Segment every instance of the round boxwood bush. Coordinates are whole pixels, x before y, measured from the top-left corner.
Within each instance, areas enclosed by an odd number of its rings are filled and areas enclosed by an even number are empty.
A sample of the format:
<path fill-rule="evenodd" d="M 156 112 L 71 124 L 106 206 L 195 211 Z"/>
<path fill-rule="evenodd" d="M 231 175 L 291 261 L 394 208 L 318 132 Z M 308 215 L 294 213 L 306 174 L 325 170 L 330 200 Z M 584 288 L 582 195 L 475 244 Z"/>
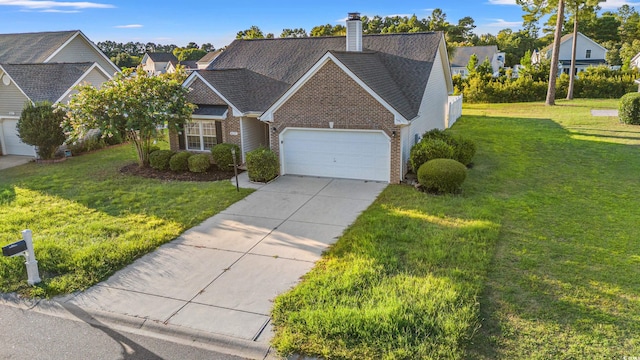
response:
<path fill-rule="evenodd" d="M 247 169 L 249 178 L 251 181 L 260 182 L 267 182 L 275 178 L 279 172 L 279 163 L 278 158 L 274 152 L 269 149 L 261 147 L 246 154 Z"/>
<path fill-rule="evenodd" d="M 412 168 L 415 172 L 419 169 L 421 165 L 432 159 L 446 158 L 453 159 L 455 155 L 453 147 L 445 141 L 440 139 L 425 138 L 411 148 L 410 157 L 410 161 Z"/>
<path fill-rule="evenodd" d="M 201 173 L 205 172 L 209 169 L 211 165 L 210 158 L 208 154 L 195 154 L 188 158 L 188 168 L 190 172 Z"/>
<path fill-rule="evenodd" d="M 475 142 L 465 138 L 459 137 L 456 140 L 456 144 L 454 147 L 454 158 L 458 161 L 466 166 L 471 163 L 476 152 L 476 147 Z"/>
<path fill-rule="evenodd" d="M 236 164 L 240 164 L 241 158 L 240 150 L 239 146 L 235 144 L 226 143 L 222 143 L 214 146 L 211 150 L 212 156 L 214 161 L 218 168 L 222 171 L 233 171 L 233 159 L 231 149 L 235 149 L 236 157 Z"/>
<path fill-rule="evenodd" d="M 170 160 L 174 153 L 173 151 L 169 150 L 156 150 L 149 155 L 149 163 L 152 168 L 159 170 L 168 170 L 170 165 Z"/>
<path fill-rule="evenodd" d="M 467 172 L 465 165 L 453 159 L 433 159 L 423 164 L 419 169 L 417 175 L 419 183 L 429 192 L 444 193 L 454 193 L 459 192 L 462 184 L 466 178 Z"/>
<path fill-rule="evenodd" d="M 619 116 L 620 122 L 627 124 L 640 125 L 640 93 L 629 93 L 622 96 L 619 105 Z"/>
<path fill-rule="evenodd" d="M 422 135 L 422 142 L 426 139 L 437 139 L 442 140 L 446 142 L 453 146 L 455 142 L 455 138 L 449 133 L 443 130 L 437 129 L 438 128 L 434 129 L 433 129 L 426 132 Z"/>
<path fill-rule="evenodd" d="M 178 152 L 171 157 L 169 163 L 170 169 L 175 172 L 185 172 L 189 170 L 188 163 L 188 159 L 193 155 L 188 152 Z"/>

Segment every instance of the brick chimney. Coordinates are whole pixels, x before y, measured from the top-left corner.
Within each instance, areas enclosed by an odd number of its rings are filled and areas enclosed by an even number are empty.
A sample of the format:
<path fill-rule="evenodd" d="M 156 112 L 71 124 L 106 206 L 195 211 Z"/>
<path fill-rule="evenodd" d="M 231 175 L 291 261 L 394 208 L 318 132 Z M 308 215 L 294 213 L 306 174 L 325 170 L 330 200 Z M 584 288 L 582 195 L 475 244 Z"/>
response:
<path fill-rule="evenodd" d="M 362 52 L 362 22 L 360 17 L 360 13 L 348 13 L 348 18 L 346 24 L 346 35 L 346 51 Z"/>

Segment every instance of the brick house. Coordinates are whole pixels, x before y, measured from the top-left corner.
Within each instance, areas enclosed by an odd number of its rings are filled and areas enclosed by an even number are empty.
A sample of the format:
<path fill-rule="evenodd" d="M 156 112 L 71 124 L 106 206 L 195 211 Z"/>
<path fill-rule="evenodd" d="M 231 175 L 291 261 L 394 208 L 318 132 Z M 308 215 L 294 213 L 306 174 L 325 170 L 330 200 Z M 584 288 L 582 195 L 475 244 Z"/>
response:
<path fill-rule="evenodd" d="M 448 95 L 454 91 L 443 33 L 438 32 L 363 36 L 359 14 L 351 13 L 347 22 L 346 45 L 344 37 L 325 37 L 236 40 L 212 62 L 208 69 L 193 72 L 183 85 L 190 88 L 189 100 L 199 106 L 182 132 L 169 134 L 172 150 L 206 151 L 220 142 L 235 143 L 241 147 L 244 162 L 246 152 L 262 146 L 270 147 L 280 158 L 281 174 L 292 174 L 360 179 L 398 183 L 406 175 L 410 149 L 428 129 L 448 127 Z"/>

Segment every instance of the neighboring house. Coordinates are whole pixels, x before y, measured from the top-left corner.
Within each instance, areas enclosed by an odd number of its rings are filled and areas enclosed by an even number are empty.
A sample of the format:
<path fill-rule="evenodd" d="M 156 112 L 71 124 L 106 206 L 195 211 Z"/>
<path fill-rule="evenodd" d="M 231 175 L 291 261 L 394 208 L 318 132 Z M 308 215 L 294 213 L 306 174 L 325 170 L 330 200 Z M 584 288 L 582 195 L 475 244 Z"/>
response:
<path fill-rule="evenodd" d="M 176 72 L 177 65 L 178 65 L 182 66 L 187 74 L 189 74 L 194 71 L 199 69 L 196 61 L 172 61 L 168 63 L 164 72 L 171 74 L 172 73 Z"/>
<path fill-rule="evenodd" d="M 578 32 L 576 48 L 576 53 L 575 74 L 584 71 L 587 67 L 602 65 L 606 64 L 606 57 L 607 49 L 602 46 L 581 33 Z M 561 69 L 565 75 L 569 73 L 571 66 L 571 62 L 573 42 L 573 33 L 562 36 L 561 41 L 559 55 L 559 61 Z M 532 55 L 532 64 L 538 63 L 544 59 L 551 59 L 553 50 L 551 44 L 539 52 L 535 51 Z"/>
<path fill-rule="evenodd" d="M 324 37 L 236 40 L 212 63 L 209 70 L 194 71 L 183 84 L 190 89 L 189 100 L 200 107 L 193 113 L 193 119 L 180 133 L 170 132 L 170 142 L 172 150 L 206 151 L 221 141 L 240 145 L 243 161 L 247 152 L 262 146 L 270 147 L 280 158 L 280 174 L 290 174 L 359 179 L 399 183 L 407 172 L 410 149 L 427 130 L 448 128 L 448 95 L 452 93 L 453 87 L 444 36 L 442 32 L 377 35 L 363 36 L 360 15 L 352 12 L 347 20 L 347 37 Z"/>
<path fill-rule="evenodd" d="M 35 148 L 22 142 L 17 134 L 16 125 L 26 103 L 48 101 L 52 103 L 67 102 L 74 92 L 73 87 L 79 84 L 86 83 L 99 86 L 120 70 L 80 31 L 63 31 L 59 32 L 25 33 L 21 34 L 0 34 L 0 152 L 5 155 L 22 155 L 35 156 Z"/>
<path fill-rule="evenodd" d="M 166 72 L 169 67 L 173 62 L 175 69 L 175 64 L 177 64 L 178 60 L 173 53 L 151 52 L 147 52 L 144 56 L 141 63 L 145 71 L 150 75 L 158 75 Z"/>
<path fill-rule="evenodd" d="M 497 46 L 492 45 L 490 46 L 481 46 L 459 47 L 455 48 L 455 49 L 451 63 L 451 71 L 453 75 L 461 74 L 463 78 L 469 75 L 467 68 L 469 62 L 472 55 L 476 55 L 478 59 L 478 66 L 488 58 L 491 63 L 494 75 L 498 75 L 500 70 L 504 67 L 505 53 L 498 50 Z"/>
<path fill-rule="evenodd" d="M 208 68 L 217 57 L 221 54 L 223 50 L 220 50 L 222 49 L 211 52 L 207 53 L 207 54 L 197 61 L 197 69 L 202 70 L 204 70 Z"/>

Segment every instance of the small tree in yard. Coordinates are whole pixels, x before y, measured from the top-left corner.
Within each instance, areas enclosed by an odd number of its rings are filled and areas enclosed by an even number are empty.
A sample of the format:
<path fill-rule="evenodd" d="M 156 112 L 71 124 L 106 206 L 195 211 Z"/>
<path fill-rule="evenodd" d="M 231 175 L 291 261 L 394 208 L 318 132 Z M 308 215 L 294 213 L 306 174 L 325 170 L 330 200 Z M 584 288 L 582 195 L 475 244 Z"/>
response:
<path fill-rule="evenodd" d="M 160 137 L 160 129 L 165 126 L 176 130 L 189 119 L 195 106 L 187 102 L 186 97 L 188 90 L 181 85 L 181 81 L 174 75 L 160 76 L 148 76 L 146 72 L 139 68 L 135 74 L 126 71 L 103 84 L 100 89 L 87 85 L 77 86 L 78 93 L 74 95 L 68 105 L 61 106 L 67 111 L 64 126 L 72 139 L 82 138 L 91 129 L 100 128 L 103 137 L 109 137 L 124 133 L 127 139 L 133 143 L 137 151 L 139 166 L 149 166 L 149 151 L 152 141 Z"/>
<path fill-rule="evenodd" d="M 22 113 L 17 125 L 18 136 L 24 143 L 38 147 L 38 155 L 43 159 L 53 159 L 57 150 L 65 141 L 65 135 L 61 127 L 64 117 L 64 113 L 55 111 L 50 102 L 42 102 L 37 104 L 27 103 Z"/>

